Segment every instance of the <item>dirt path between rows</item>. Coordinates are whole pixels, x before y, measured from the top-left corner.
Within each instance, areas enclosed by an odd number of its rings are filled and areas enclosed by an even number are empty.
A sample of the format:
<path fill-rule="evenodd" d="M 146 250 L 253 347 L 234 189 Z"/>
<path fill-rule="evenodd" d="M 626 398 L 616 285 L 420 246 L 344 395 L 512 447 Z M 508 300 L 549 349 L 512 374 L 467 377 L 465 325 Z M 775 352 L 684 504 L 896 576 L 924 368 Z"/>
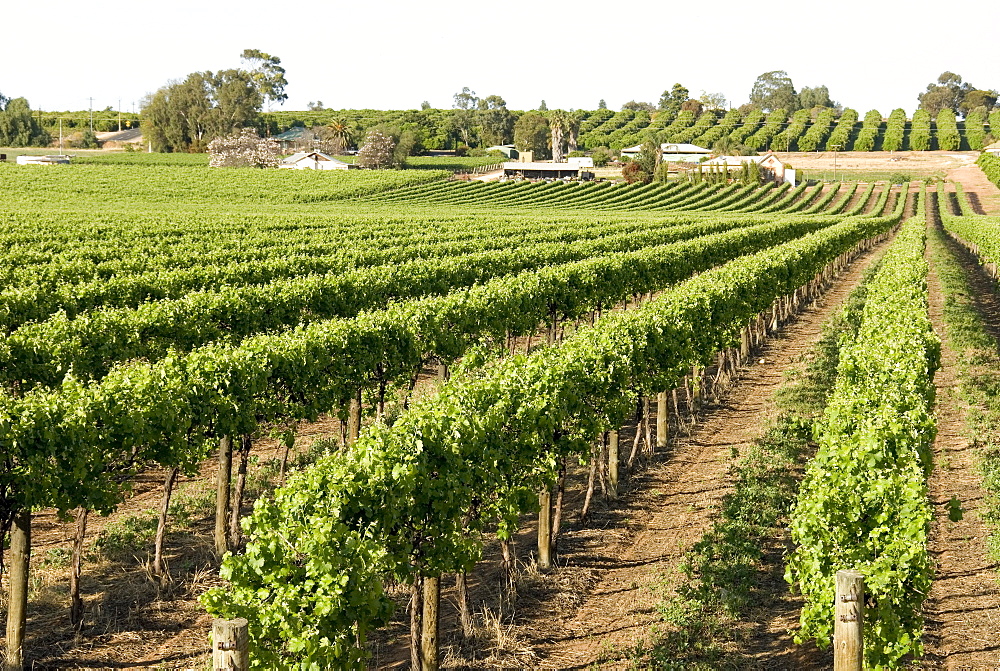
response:
<path fill-rule="evenodd" d="M 557 614 L 544 623 L 534 622 L 532 645 L 540 660 L 539 668 L 551 669 L 618 668 L 628 668 L 626 649 L 645 639 L 659 619 L 655 606 L 665 599 L 680 578 L 677 571 L 684 552 L 708 530 L 715 508 L 729 488 L 727 475 L 733 449 L 741 451 L 761 437 L 778 414 L 774 395 L 785 379 L 785 372 L 801 365 L 803 357 L 820 338 L 823 326 L 848 296 L 884 244 L 856 261 L 818 302 L 801 313 L 758 353 L 728 393 L 706 415 L 701 425 L 671 448 L 670 457 L 651 466 L 634 484 L 631 493 L 621 505 L 612 528 L 600 529 L 600 536 L 611 539 L 610 544 L 575 542 L 563 572 L 582 571 L 596 573 L 596 581 L 576 610 Z M 810 668 L 816 660 L 801 659 L 787 631 L 797 624 L 798 608 L 791 597 L 781 597 L 768 622 L 754 634 L 754 647 L 763 668 Z"/>
<path fill-rule="evenodd" d="M 1000 189 L 989 180 L 978 165 L 972 164 L 950 169 L 947 173 L 946 179 L 962 184 L 964 191 L 969 197 L 973 208 L 977 214 L 984 214 L 995 215 L 1000 214 Z"/>
<path fill-rule="evenodd" d="M 943 320 L 944 296 L 933 261 L 928 277 L 929 311 L 934 328 L 942 338 L 941 366 L 935 377 L 936 391 L 937 435 L 934 446 L 935 468 L 928 482 L 934 517 L 928 547 L 936 565 L 934 580 L 924 606 L 926 655 L 920 666 L 938 669 L 1000 669 L 1000 592 L 997 581 L 996 564 L 986 551 L 987 529 L 978 511 L 984 494 L 965 420 L 968 408 L 958 393 L 958 355 L 949 343 Z M 954 243 L 949 243 L 966 272 L 978 309 L 985 315 L 1000 315 L 1000 307 L 993 289 L 974 263 Z M 963 510 L 962 520 L 952 521 L 949 517 L 955 497 Z"/>

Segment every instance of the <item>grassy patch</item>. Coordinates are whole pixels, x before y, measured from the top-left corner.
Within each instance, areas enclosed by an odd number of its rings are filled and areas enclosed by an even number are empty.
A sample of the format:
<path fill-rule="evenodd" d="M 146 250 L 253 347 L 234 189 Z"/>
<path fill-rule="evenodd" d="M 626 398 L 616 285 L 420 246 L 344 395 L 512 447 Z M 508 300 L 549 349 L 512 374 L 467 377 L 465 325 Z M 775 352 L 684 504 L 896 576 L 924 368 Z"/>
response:
<path fill-rule="evenodd" d="M 985 497 L 982 510 L 982 517 L 991 527 L 988 548 L 993 557 L 1000 560 L 1000 433 L 1000 354 L 997 350 L 997 341 L 989 332 L 980 314 L 974 298 L 974 292 L 963 269 L 954 255 L 946 246 L 944 234 L 940 230 L 932 229 L 928 237 L 928 246 L 944 295 L 944 318 L 947 334 L 953 349 L 958 353 L 959 369 L 959 392 L 970 406 L 967 420 L 976 449 Z"/>
<path fill-rule="evenodd" d="M 75 162 L 85 164 L 117 165 L 124 166 L 171 166 L 208 167 L 209 157 L 207 153 L 166 153 L 135 151 L 125 151 L 82 153 L 77 150 L 69 150 L 65 153 L 73 154 Z"/>

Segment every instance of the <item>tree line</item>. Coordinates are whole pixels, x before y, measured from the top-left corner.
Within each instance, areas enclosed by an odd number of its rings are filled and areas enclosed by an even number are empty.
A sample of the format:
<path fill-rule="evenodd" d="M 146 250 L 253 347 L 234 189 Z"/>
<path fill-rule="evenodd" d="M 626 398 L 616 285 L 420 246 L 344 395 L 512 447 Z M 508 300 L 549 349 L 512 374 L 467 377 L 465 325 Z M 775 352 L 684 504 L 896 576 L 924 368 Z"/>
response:
<path fill-rule="evenodd" d="M 310 103 L 308 112 L 269 111 L 272 105 L 285 103 L 287 81 L 279 57 L 249 48 L 240 56 L 247 67 L 191 73 L 182 80 L 172 81 L 142 100 L 140 118 L 144 137 L 156 152 L 202 152 L 211 140 L 238 132 L 242 128 L 255 128 L 261 136 L 274 135 L 297 126 L 306 128 L 312 148 L 337 153 L 362 147 L 371 129 L 394 140 L 393 163 L 402 164 L 406 156 L 422 154 L 429 150 L 453 150 L 460 154 L 486 154 L 490 147 L 511 144 L 544 160 L 576 151 L 576 137 L 585 114 L 578 110 L 550 110 L 543 99 L 536 110 L 518 111 L 509 109 L 503 97 L 495 94 L 480 97 L 468 87 L 454 94 L 451 109 L 435 109 L 425 100 L 419 110 L 393 111 L 364 110 L 335 112 L 326 108 L 321 101 Z M 788 73 L 777 69 L 757 76 L 747 102 L 737 108 L 742 112 L 786 110 L 790 115 L 799 110 L 844 109 L 825 85 L 796 87 Z M 998 104 L 997 90 L 977 88 L 957 74 L 945 71 L 918 96 L 919 108 L 935 117 L 944 109 L 965 117 L 974 112 L 985 117 Z M 0 97 L 0 144 L 8 146 L 48 145 L 52 142 L 53 114 L 33 113 L 26 99 Z M 723 94 L 703 91 L 696 98 L 684 84 L 677 83 L 663 92 L 656 103 L 629 100 L 621 109 L 669 119 L 684 111 L 695 115 L 732 108 Z M 110 108 L 95 114 L 96 130 L 113 130 L 118 122 Z M 67 128 L 87 123 L 88 111 L 66 121 Z M 133 114 L 121 117 L 122 127 L 134 127 L 137 121 Z M 597 110 L 607 110 L 606 100 L 600 99 Z M 553 145 L 553 133 L 560 139 Z"/>
<path fill-rule="evenodd" d="M 13 147 L 40 146 L 48 145 L 51 141 L 51 137 L 41 126 L 38 120 L 33 114 L 28 100 L 22 97 L 9 98 L 0 93 L 0 146 Z"/>

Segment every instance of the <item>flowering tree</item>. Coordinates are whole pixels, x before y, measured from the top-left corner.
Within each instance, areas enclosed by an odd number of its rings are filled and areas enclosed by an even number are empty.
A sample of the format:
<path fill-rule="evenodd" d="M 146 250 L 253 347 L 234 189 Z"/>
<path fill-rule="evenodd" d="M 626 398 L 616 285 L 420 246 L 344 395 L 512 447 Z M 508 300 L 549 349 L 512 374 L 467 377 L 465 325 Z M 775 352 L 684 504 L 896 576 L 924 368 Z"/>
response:
<path fill-rule="evenodd" d="M 393 138 L 373 128 L 368 133 L 364 144 L 359 151 L 356 162 L 359 167 L 374 169 L 395 167 L 397 163 L 395 157 L 396 142 Z"/>
<path fill-rule="evenodd" d="M 216 138 L 209 143 L 208 148 L 210 159 L 209 165 L 213 167 L 248 167 L 271 168 L 277 167 L 279 163 L 279 144 L 272 138 L 260 138 L 253 128 L 244 128 L 237 133 L 230 135 Z"/>

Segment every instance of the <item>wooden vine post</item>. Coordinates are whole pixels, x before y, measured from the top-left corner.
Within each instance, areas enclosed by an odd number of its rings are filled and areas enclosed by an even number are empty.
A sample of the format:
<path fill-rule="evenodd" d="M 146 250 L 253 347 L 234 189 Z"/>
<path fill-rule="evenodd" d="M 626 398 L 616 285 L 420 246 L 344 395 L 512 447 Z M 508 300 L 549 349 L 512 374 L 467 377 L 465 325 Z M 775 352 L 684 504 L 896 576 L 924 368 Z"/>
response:
<path fill-rule="evenodd" d="M 656 448 L 666 448 L 668 443 L 668 395 L 666 391 L 662 391 L 657 394 L 656 429 Z"/>
<path fill-rule="evenodd" d="M 608 432 L 608 454 L 607 458 L 609 487 L 609 495 L 612 500 L 617 499 L 619 483 L 619 432 L 616 430 Z"/>
<path fill-rule="evenodd" d="M 861 671 L 863 667 L 863 628 L 865 589 L 863 575 L 856 570 L 839 570 L 836 575 L 836 588 L 834 642 L 834 671 Z"/>
<path fill-rule="evenodd" d="M 25 636 L 29 581 L 29 571 L 31 544 L 31 510 L 23 510 L 16 513 L 9 533 L 10 541 L 9 563 L 7 567 L 9 582 L 9 597 L 6 630 L 5 671 L 20 671 L 23 667 L 23 645 Z"/>
<path fill-rule="evenodd" d="M 248 634 L 248 620 L 244 618 L 238 618 L 233 620 L 215 619 L 213 623 L 212 638 L 213 662 L 212 667 L 214 671 L 249 671 Z"/>
<path fill-rule="evenodd" d="M 362 419 L 361 389 L 358 389 L 354 397 L 350 400 L 349 405 L 347 429 L 347 445 L 350 446 L 356 442 L 360 434 Z"/>
<path fill-rule="evenodd" d="M 421 654 L 421 671 L 437 671 L 439 667 L 439 648 L 438 643 L 439 635 L 440 576 L 428 576 L 423 579 L 424 587 L 422 625 Z"/>

